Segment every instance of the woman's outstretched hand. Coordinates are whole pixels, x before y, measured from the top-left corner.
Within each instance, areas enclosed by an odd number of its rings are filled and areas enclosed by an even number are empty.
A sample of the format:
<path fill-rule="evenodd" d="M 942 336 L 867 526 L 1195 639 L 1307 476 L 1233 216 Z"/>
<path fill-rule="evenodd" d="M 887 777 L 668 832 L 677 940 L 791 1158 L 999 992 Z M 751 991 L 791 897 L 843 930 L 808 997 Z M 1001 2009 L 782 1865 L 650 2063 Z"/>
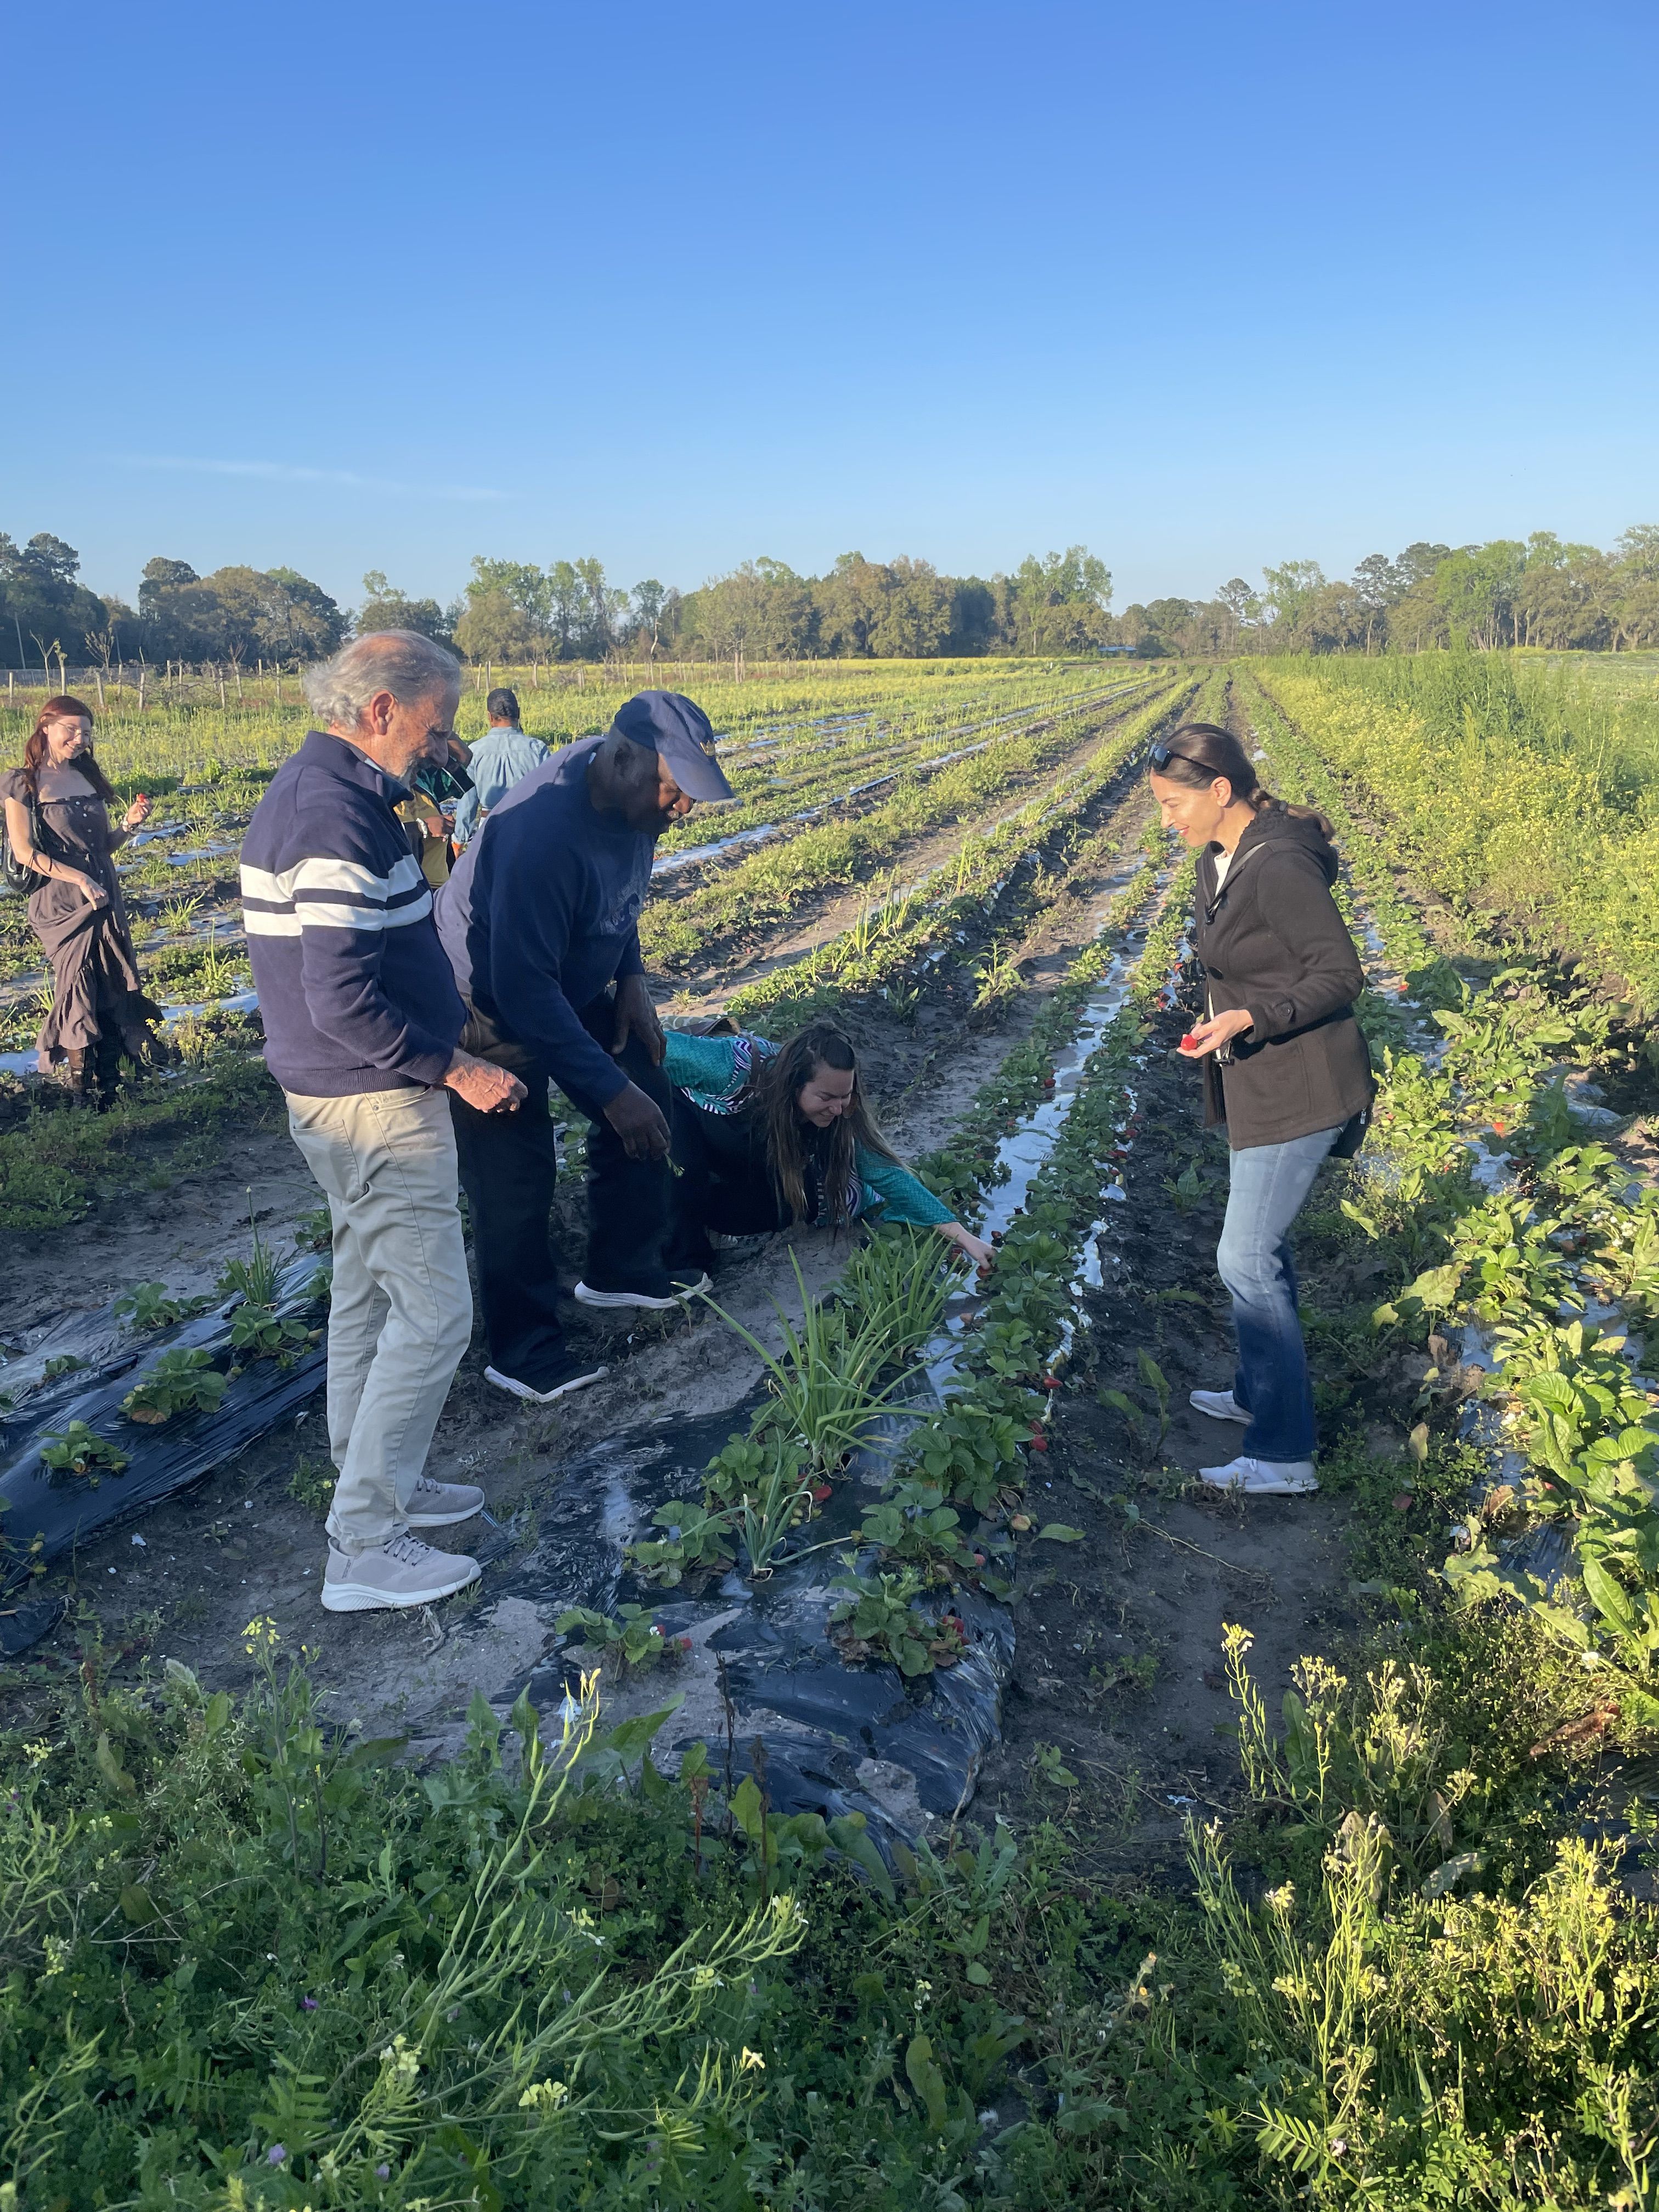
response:
<path fill-rule="evenodd" d="M 1247 1032 L 1253 1025 L 1253 1017 L 1248 1010 L 1231 1010 L 1196 1026 L 1192 1031 L 1182 1036 L 1176 1048 L 1180 1055 L 1192 1059 L 1200 1059 L 1216 1050 L 1231 1039 Z"/>
<path fill-rule="evenodd" d="M 140 827 L 149 817 L 152 811 L 152 802 L 146 793 L 139 793 L 123 817 L 121 826 L 125 832 L 130 833 Z"/>
<path fill-rule="evenodd" d="M 953 1222 L 939 1224 L 940 1233 L 955 1244 L 973 1261 L 980 1275 L 988 1275 L 996 1255 L 994 1244 L 968 1231 L 960 1223 Z"/>

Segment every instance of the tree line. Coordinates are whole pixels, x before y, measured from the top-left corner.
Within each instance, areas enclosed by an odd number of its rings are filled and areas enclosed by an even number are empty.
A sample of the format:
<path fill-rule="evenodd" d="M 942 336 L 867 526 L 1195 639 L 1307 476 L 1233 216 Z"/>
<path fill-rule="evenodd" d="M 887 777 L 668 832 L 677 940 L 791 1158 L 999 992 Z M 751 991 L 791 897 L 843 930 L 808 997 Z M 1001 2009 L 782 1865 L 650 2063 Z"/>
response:
<path fill-rule="evenodd" d="M 595 558 L 534 564 L 477 556 L 463 592 L 449 605 L 404 592 L 377 570 L 364 575 L 362 602 L 349 610 L 294 568 L 229 565 L 200 576 L 186 561 L 157 556 L 144 566 L 136 608 L 81 583 L 76 550 L 48 532 L 20 544 L 0 532 L 0 667 L 142 662 L 290 666 L 325 655 L 354 633 L 404 627 L 452 646 L 473 662 L 514 665 L 627 657 L 771 660 L 1020 654 L 1048 657 L 1109 652 L 1212 659 L 1241 652 L 1358 653 L 1521 646 L 1613 651 L 1659 644 L 1659 526 L 1636 526 L 1607 551 L 1545 533 L 1456 548 L 1420 540 L 1394 557 L 1373 553 L 1346 580 L 1328 579 L 1316 562 L 1294 559 L 1264 569 L 1259 588 L 1235 576 L 1206 601 L 1165 597 L 1113 614 L 1110 571 L 1083 545 L 1025 558 L 1012 572 L 956 578 L 909 556 L 880 562 L 848 552 L 822 576 L 800 574 L 776 559 L 757 558 L 684 593 L 653 578 L 620 588 Z"/>
<path fill-rule="evenodd" d="M 1000 653 L 1082 653 L 1115 645 L 1109 571 L 1083 546 L 1028 558 L 1011 574 L 958 578 L 942 574 L 926 561 L 903 556 L 884 562 L 847 553 L 823 576 L 803 575 L 770 557 L 750 562 L 688 593 L 647 578 L 628 591 L 610 585 L 599 561 L 556 562 L 546 568 L 479 556 L 461 600 L 444 617 L 454 644 L 471 659 L 516 664 L 539 659 L 599 659 L 611 652 L 697 659 L 919 658 Z M 359 626 L 395 618 L 407 627 L 439 619 L 434 602 L 410 602 L 374 574 L 364 580 L 371 598 L 357 616 Z"/>
<path fill-rule="evenodd" d="M 1552 532 L 1462 546 L 1417 541 L 1395 557 L 1372 553 L 1345 580 L 1329 579 L 1314 560 L 1293 560 L 1264 569 L 1260 589 L 1234 577 L 1207 602 L 1169 599 L 1126 610 L 1118 623 L 1142 652 L 1163 650 L 1190 657 L 1224 656 L 1238 652 L 1358 653 L 1535 647 L 1559 650 L 1627 650 L 1659 644 L 1659 525 L 1626 529 L 1610 551 L 1563 540 Z"/>
<path fill-rule="evenodd" d="M 647 578 L 629 590 L 612 585 L 598 558 L 535 564 L 477 556 L 463 593 L 448 605 L 400 590 L 380 570 L 365 574 L 362 604 L 348 610 L 296 570 L 231 565 L 201 575 L 185 561 L 158 556 L 144 565 L 136 610 L 114 594 L 96 595 L 79 580 L 79 554 L 60 537 L 40 532 L 22 545 L 0 532 L 0 666 L 47 668 L 62 662 L 290 665 L 329 653 L 351 634 L 406 628 L 451 646 L 474 662 L 517 665 L 611 657 L 788 659 L 823 657 L 924 657 L 994 653 L 1075 654 L 1119 645 L 1110 611 L 1111 579 L 1106 566 L 1081 546 L 1027 559 L 1011 574 L 955 579 L 908 556 L 884 562 L 848 553 L 823 577 L 804 576 L 770 558 L 750 562 L 689 593 Z"/>

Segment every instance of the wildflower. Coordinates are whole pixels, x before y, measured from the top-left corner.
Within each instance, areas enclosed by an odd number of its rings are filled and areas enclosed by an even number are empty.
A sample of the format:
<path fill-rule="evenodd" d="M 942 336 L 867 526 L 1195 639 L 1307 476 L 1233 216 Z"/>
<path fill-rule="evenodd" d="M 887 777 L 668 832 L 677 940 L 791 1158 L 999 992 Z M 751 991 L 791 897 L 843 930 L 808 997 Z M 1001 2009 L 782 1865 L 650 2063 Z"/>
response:
<path fill-rule="evenodd" d="M 933 1993 L 933 1985 L 930 1980 L 918 1979 L 915 1985 L 914 2009 L 920 2014 L 925 2010 Z"/>
<path fill-rule="evenodd" d="M 1266 1893 L 1265 1901 L 1271 1911 L 1282 1917 L 1288 1916 L 1294 1905 L 1296 1894 L 1294 1885 L 1288 1881 L 1280 1887 Z"/>
<path fill-rule="evenodd" d="M 417 2054 L 408 2048 L 406 2037 L 399 2032 L 394 2038 L 392 2044 L 380 2053 L 381 2067 L 393 2069 L 411 2082 L 421 2069 Z"/>
<path fill-rule="evenodd" d="M 301 1998 L 301 2008 L 309 2011 L 319 2009 L 319 2001 L 308 1995 Z"/>
<path fill-rule="evenodd" d="M 745 2046 L 742 2050 L 740 2060 L 740 2070 L 744 2071 L 765 2070 L 765 2061 L 762 2054 Z"/>
<path fill-rule="evenodd" d="M 279 2142 L 270 2146 L 266 2154 L 267 2162 L 274 2167 L 285 2163 L 288 2155 L 285 2146 Z"/>
<path fill-rule="evenodd" d="M 52 1747 L 49 1741 L 42 1739 L 27 1742 L 24 1747 L 25 1756 L 30 1764 L 40 1764 L 51 1755 Z"/>
<path fill-rule="evenodd" d="M 388 2163 L 382 2161 L 375 2166 L 374 2171 L 377 2178 L 384 2180 L 390 2178 L 390 2167 Z"/>
<path fill-rule="evenodd" d="M 568 2085 L 561 2081 L 549 2079 L 528 2086 L 520 2097 L 520 2108 L 535 2111 L 556 2111 L 568 2100 L 570 2092 Z"/>

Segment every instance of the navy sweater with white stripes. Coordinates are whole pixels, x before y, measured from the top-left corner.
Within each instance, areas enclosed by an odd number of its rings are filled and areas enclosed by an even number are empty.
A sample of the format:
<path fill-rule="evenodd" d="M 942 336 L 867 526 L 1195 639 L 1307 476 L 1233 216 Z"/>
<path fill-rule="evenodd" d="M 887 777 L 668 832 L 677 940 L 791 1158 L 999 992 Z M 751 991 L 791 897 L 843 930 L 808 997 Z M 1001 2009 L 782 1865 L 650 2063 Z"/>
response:
<path fill-rule="evenodd" d="M 276 774 L 252 815 L 242 847 L 240 879 L 250 958 L 265 1032 L 267 1065 L 284 1090 L 302 1096 L 326 1097 L 437 1084 L 448 1069 L 465 1013 L 433 922 L 431 895 L 393 808 L 407 790 L 349 742 L 313 731 Z"/>

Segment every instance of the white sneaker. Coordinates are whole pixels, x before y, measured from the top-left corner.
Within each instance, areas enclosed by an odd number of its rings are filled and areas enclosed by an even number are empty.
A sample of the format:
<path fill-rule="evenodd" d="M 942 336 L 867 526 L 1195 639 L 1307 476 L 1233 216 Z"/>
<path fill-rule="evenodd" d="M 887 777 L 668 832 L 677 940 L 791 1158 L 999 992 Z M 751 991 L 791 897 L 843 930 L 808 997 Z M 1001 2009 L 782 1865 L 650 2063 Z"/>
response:
<path fill-rule="evenodd" d="M 1249 1412 L 1237 1405 L 1231 1390 L 1224 1392 L 1194 1390 L 1189 1394 L 1189 1402 L 1194 1408 L 1212 1419 L 1231 1421 L 1248 1425 L 1252 1418 Z"/>
<path fill-rule="evenodd" d="M 669 1296 L 657 1295 L 641 1289 L 599 1289 L 580 1280 L 574 1288 L 575 1300 L 591 1307 L 604 1309 L 638 1309 L 663 1311 L 672 1310 L 685 1300 L 711 1288 L 711 1279 L 705 1271 L 695 1279 L 673 1282 Z"/>
<path fill-rule="evenodd" d="M 1311 1462 L 1273 1462 L 1243 1455 L 1223 1467 L 1200 1468 L 1200 1480 L 1206 1486 L 1219 1491 L 1252 1495 L 1297 1496 L 1312 1493 L 1320 1488 Z"/>
<path fill-rule="evenodd" d="M 470 1557 L 447 1553 L 404 1534 L 356 1555 L 343 1553 L 331 1541 L 320 1599 L 325 1609 L 341 1612 L 416 1607 L 437 1602 L 479 1578 L 480 1565 Z"/>
<path fill-rule="evenodd" d="M 406 1522 L 412 1528 L 434 1528 L 455 1525 L 476 1516 L 485 1504 L 483 1489 L 473 1485 L 451 1484 L 424 1476 L 418 1479 L 404 1513 Z"/>
<path fill-rule="evenodd" d="M 520 1400 L 538 1404 L 551 1404 L 568 1394 L 599 1380 L 609 1371 L 607 1365 L 572 1358 L 565 1362 L 545 1388 L 538 1389 L 489 1364 L 484 1368 L 484 1380 Z"/>

